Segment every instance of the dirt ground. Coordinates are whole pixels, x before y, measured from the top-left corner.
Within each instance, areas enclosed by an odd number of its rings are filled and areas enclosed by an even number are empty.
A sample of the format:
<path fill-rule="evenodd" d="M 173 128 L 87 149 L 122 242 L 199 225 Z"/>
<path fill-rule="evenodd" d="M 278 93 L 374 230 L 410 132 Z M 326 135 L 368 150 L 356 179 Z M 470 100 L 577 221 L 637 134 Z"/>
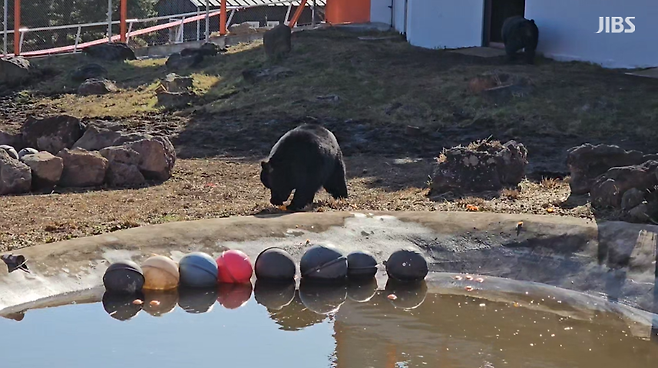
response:
<path fill-rule="evenodd" d="M 0 131 L 17 132 L 27 116 L 67 113 L 100 124 L 118 124 L 128 131 L 140 131 L 169 136 L 176 147 L 178 158 L 172 179 L 139 188 L 57 188 L 51 193 L 3 197 L 0 215 L 0 251 L 149 224 L 183 220 L 277 212 L 268 202 L 269 194 L 259 182 L 259 162 L 283 133 L 303 122 L 320 122 L 336 133 L 347 160 L 350 199 L 337 202 L 321 191 L 311 211 L 367 210 L 469 210 L 541 214 L 598 218 L 607 216 L 593 213 L 586 199 L 569 197 L 566 149 L 585 142 L 618 144 L 623 147 L 655 152 L 656 125 L 658 118 L 658 81 L 627 76 L 622 72 L 580 63 L 560 63 L 541 58 L 535 66 L 505 64 L 503 58 L 485 59 L 438 50 L 425 50 L 412 47 L 400 39 L 365 41 L 357 39 L 365 33 L 330 30 L 295 33 L 293 53 L 278 66 L 288 68 L 288 75 L 252 83 L 243 79 L 242 70 L 269 68 L 260 43 L 240 45 L 190 71 L 198 98 L 194 105 L 170 111 L 158 106 L 154 87 L 167 73 L 163 59 L 142 60 L 105 66 L 122 91 L 99 97 L 77 97 L 67 71 L 89 62 L 82 55 L 58 57 L 33 61 L 41 69 L 48 71 L 50 77 L 0 98 Z M 517 189 L 458 198 L 450 194 L 430 197 L 428 186 L 432 162 L 443 148 L 490 137 L 499 140 L 517 139 L 529 148 L 528 178 Z M 469 90 L 469 80 L 484 73 L 502 73 L 527 81 L 531 87 L 526 95 L 495 102 Z"/>

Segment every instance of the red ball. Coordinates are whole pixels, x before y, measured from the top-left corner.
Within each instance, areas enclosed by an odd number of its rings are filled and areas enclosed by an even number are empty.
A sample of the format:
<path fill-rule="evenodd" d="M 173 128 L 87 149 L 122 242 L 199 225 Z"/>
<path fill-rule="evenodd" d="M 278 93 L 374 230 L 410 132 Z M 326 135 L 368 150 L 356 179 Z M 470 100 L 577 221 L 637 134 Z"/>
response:
<path fill-rule="evenodd" d="M 218 282 L 223 283 L 249 283 L 253 273 L 253 266 L 251 261 L 246 254 L 238 250 L 229 250 L 222 253 L 216 260 L 218 268 Z"/>

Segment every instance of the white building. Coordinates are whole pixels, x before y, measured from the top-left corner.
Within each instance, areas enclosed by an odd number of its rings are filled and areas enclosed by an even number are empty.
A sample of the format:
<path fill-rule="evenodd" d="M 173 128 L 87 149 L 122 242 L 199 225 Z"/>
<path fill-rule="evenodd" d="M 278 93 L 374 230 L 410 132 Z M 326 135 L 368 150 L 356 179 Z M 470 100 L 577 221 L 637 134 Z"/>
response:
<path fill-rule="evenodd" d="M 459 48 L 479 46 L 495 46 L 500 39 L 500 28 L 504 19 L 512 15 L 523 15 L 529 19 L 534 19 L 539 28 L 540 36 L 538 52 L 547 57 L 562 61 L 586 61 L 613 68 L 637 68 L 658 66 L 658 0 L 437 0 L 370 0 L 370 21 L 390 24 L 401 33 L 406 34 L 407 39 L 412 45 L 428 48 Z M 629 20 L 635 29 L 624 21 L 622 33 L 605 32 L 597 33 L 600 27 L 600 17 L 635 17 Z"/>

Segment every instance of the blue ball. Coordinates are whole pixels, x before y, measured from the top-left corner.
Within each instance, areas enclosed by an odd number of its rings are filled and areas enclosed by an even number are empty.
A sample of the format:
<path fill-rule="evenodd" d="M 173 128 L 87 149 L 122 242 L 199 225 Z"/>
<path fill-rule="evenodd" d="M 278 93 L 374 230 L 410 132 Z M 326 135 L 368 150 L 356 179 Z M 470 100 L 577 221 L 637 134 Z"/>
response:
<path fill-rule="evenodd" d="M 195 252 L 184 256 L 179 262 L 180 282 L 181 285 L 195 288 L 201 288 L 212 287 L 217 284 L 218 270 L 217 263 L 212 257 L 205 253 L 199 252 Z"/>

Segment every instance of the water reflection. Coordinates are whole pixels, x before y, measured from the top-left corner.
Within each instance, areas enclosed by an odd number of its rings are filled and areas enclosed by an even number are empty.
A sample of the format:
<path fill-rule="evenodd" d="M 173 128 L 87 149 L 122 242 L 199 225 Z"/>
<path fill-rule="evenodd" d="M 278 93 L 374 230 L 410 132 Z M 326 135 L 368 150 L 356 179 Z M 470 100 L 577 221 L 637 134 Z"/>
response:
<path fill-rule="evenodd" d="M 376 279 L 374 277 L 366 280 L 352 281 L 348 284 L 347 293 L 347 297 L 351 300 L 355 302 L 368 302 L 375 294 L 377 290 L 378 286 Z"/>
<path fill-rule="evenodd" d="M 105 310 L 111 317 L 120 321 L 126 321 L 136 316 L 142 309 L 142 305 L 134 303 L 135 299 L 143 300 L 144 296 L 140 293 L 135 295 L 115 294 L 106 292 L 103 296 L 102 303 Z"/>
<path fill-rule="evenodd" d="M 177 289 L 162 291 L 144 291 L 144 301 L 143 308 L 145 312 L 155 317 L 161 317 L 173 311 L 177 305 L 179 298 L 179 293 Z"/>
<path fill-rule="evenodd" d="M 302 302 L 306 308 L 318 314 L 331 314 L 337 312 L 340 307 L 347 299 L 347 284 L 342 283 L 338 284 L 322 283 L 318 283 L 302 279 L 299 289 L 299 294 Z"/>
<path fill-rule="evenodd" d="M 251 297 L 252 293 L 252 283 L 246 284 L 220 284 L 218 288 L 218 296 L 217 300 L 219 304 L 228 309 L 237 309 L 245 305 Z"/>
<path fill-rule="evenodd" d="M 189 288 L 181 288 L 179 291 L 179 297 L 178 304 L 181 309 L 188 313 L 197 314 L 206 313 L 211 311 L 218 297 L 218 288 L 205 288 L 201 289 Z"/>
<path fill-rule="evenodd" d="M 293 280 L 287 283 L 275 283 L 259 280 L 257 280 L 254 289 L 254 296 L 257 303 L 264 306 L 270 312 L 275 312 L 281 310 L 292 302 L 295 296 L 295 290 L 296 286 Z"/>
<path fill-rule="evenodd" d="M 427 286 L 425 281 L 414 283 L 403 283 L 390 279 L 389 279 L 386 285 L 385 290 L 388 295 L 393 295 L 390 300 L 395 307 L 407 310 L 415 309 L 423 303 L 427 294 Z"/>

